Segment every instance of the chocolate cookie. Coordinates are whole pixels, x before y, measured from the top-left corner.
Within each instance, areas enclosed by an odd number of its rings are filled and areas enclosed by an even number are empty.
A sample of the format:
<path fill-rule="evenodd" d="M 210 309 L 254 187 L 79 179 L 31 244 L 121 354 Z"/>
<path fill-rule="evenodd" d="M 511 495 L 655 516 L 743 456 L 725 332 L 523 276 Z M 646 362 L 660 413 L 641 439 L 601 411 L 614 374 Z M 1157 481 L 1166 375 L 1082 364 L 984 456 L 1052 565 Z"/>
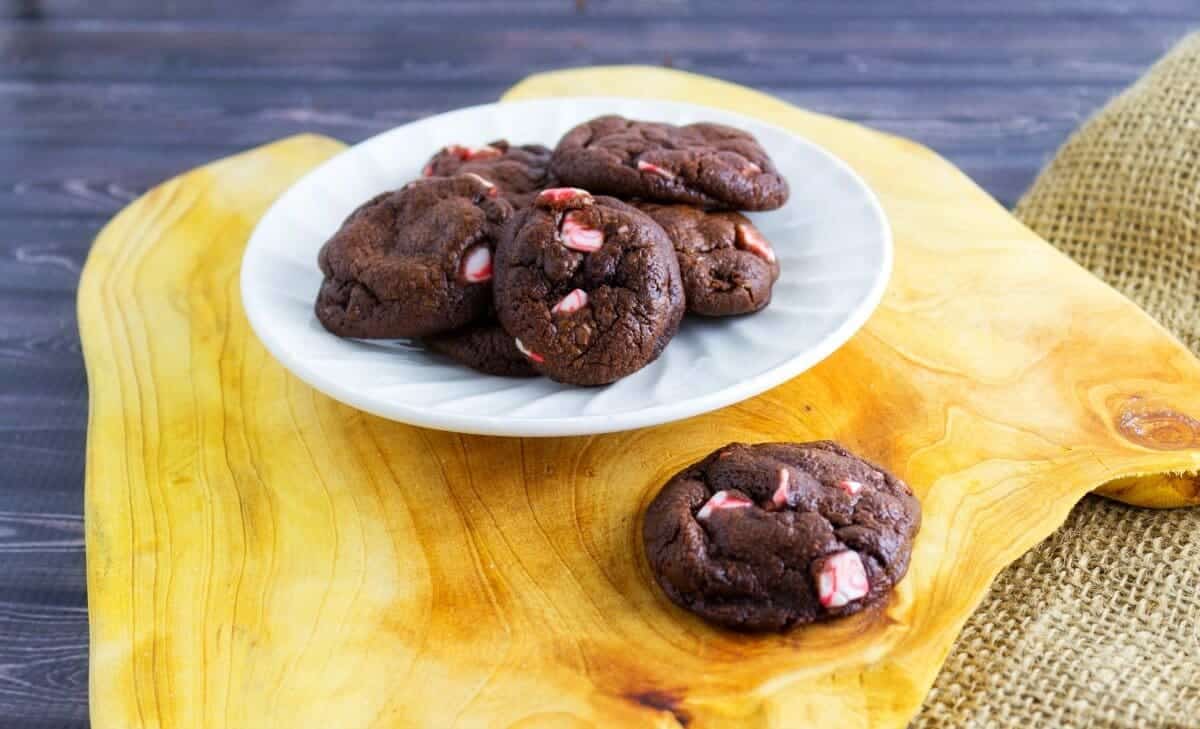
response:
<path fill-rule="evenodd" d="M 690 205 L 663 205 L 639 202 L 636 206 L 660 224 L 673 242 L 679 262 L 688 311 L 707 316 L 728 316 L 758 311 L 770 303 L 772 285 L 778 278 L 780 270 L 775 253 L 770 244 L 748 218 L 736 212 L 710 212 Z"/>
<path fill-rule="evenodd" d="M 469 175 L 413 181 L 399 190 L 378 195 L 353 212 L 320 251 L 318 262 L 325 277 L 315 307 L 317 317 L 328 330 L 342 337 L 389 338 L 430 335 L 464 326 L 488 312 L 491 302 L 492 252 L 502 225 L 512 214 L 512 204 L 498 197 L 495 190 Z"/>
<path fill-rule="evenodd" d="M 651 218 L 623 202 L 572 188 L 554 188 L 542 192 L 531 207 L 518 211 L 506 230 L 496 258 L 495 296 L 498 318 L 539 372 L 561 382 L 583 385 L 605 385 L 634 372 L 655 359 L 676 332 L 685 307 L 677 260 L 667 235 Z"/>
<path fill-rule="evenodd" d="M 914 536 L 920 527 L 920 507 L 910 488 L 897 478 L 830 441 L 806 443 L 729 444 L 676 475 L 664 487 L 647 510 L 643 533 L 647 555 L 659 584 L 676 604 L 716 623 L 741 630 L 775 630 L 852 614 L 881 601 L 907 571 Z"/>
<path fill-rule="evenodd" d="M 464 328 L 422 339 L 422 343 L 430 350 L 444 355 L 470 368 L 487 374 L 510 377 L 532 377 L 538 374 L 524 354 L 517 349 L 514 338 L 506 332 L 496 320 L 490 319 L 469 325 Z"/>
<path fill-rule="evenodd" d="M 432 157 L 422 170 L 423 177 L 473 173 L 499 188 L 500 192 L 518 207 L 528 206 L 537 191 L 554 185 L 549 172 L 551 150 L 541 145 L 511 145 L 505 140 L 498 140 L 481 147 L 469 147 L 455 144 L 445 147 Z"/>
<path fill-rule="evenodd" d="M 788 185 L 760 145 L 750 133 L 719 124 L 700 123 L 684 126 L 631 120 L 610 114 L 576 126 L 559 141 L 551 161 L 551 170 L 561 184 L 577 186 L 598 193 L 657 202 L 681 202 L 713 208 L 768 210 L 782 206 L 788 197 Z"/>

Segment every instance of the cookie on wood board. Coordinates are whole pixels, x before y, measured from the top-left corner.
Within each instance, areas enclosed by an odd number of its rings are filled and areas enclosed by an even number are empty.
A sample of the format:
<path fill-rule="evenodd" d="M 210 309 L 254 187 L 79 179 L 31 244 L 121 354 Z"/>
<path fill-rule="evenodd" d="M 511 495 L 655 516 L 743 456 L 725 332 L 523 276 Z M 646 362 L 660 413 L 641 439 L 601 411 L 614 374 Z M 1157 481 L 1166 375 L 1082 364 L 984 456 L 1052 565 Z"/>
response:
<path fill-rule="evenodd" d="M 906 572 L 921 516 L 919 503 L 906 483 L 829 440 L 806 443 L 729 444 L 677 474 L 666 484 L 648 508 L 643 528 L 646 553 L 658 582 L 671 601 L 708 620 L 735 629 L 751 631 L 778 630 L 852 614 L 882 601 Z"/>

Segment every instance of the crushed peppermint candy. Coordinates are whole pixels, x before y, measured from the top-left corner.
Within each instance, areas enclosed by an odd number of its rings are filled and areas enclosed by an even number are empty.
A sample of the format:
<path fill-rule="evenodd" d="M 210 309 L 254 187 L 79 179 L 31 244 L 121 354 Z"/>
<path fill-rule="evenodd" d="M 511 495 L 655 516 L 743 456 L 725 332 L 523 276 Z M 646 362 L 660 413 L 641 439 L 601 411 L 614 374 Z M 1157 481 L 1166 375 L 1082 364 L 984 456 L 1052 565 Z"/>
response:
<path fill-rule="evenodd" d="M 463 256 L 461 266 L 461 274 L 463 279 L 469 283 L 480 283 L 489 281 L 493 275 L 492 252 L 485 246 L 480 245 L 472 248 Z"/>
<path fill-rule="evenodd" d="M 780 467 L 778 474 L 777 487 L 772 497 L 771 504 L 775 509 L 780 509 L 788 505 L 788 501 L 790 478 L 790 473 L 786 467 Z"/>
<path fill-rule="evenodd" d="M 853 496 L 858 494 L 863 489 L 863 484 L 857 481 L 845 479 L 836 483 L 837 487 L 849 495 Z"/>
<path fill-rule="evenodd" d="M 584 221 L 582 215 L 577 211 L 569 211 L 562 219 L 560 232 L 563 245 L 570 249 L 582 252 L 593 252 L 600 249 L 604 242 L 604 234 L 602 230 L 588 226 Z"/>
<path fill-rule="evenodd" d="M 746 223 L 737 223 L 736 228 L 736 246 L 748 251 L 764 259 L 770 263 L 775 262 L 776 256 L 771 246 L 756 228 Z"/>
<path fill-rule="evenodd" d="M 558 188 L 549 188 L 540 192 L 535 200 L 535 204 L 540 207 L 562 207 L 573 206 L 577 207 L 594 204 L 594 199 L 589 192 L 580 188 L 570 187 L 560 187 Z"/>
<path fill-rule="evenodd" d="M 839 552 L 826 557 L 817 574 L 816 578 L 818 597 L 823 607 L 830 608 L 840 608 L 852 601 L 864 597 L 868 594 L 870 587 L 861 558 L 857 552 L 848 550 Z"/>
<path fill-rule="evenodd" d="M 649 162 L 642 160 L 637 160 L 637 170 L 647 172 L 669 180 L 674 179 L 676 174 L 664 168 Z"/>
<path fill-rule="evenodd" d="M 519 352 L 532 361 L 539 364 L 545 361 L 543 356 L 527 348 L 519 338 L 514 338 L 515 345 Z"/>
<path fill-rule="evenodd" d="M 697 520 L 707 520 L 715 510 L 745 508 L 752 506 L 753 502 L 741 495 L 730 491 L 721 490 L 713 494 L 697 513 Z"/>
<path fill-rule="evenodd" d="M 586 291 L 576 288 L 561 299 L 550 311 L 555 314 L 568 314 L 573 313 L 587 305 L 588 299 L 588 295 Z"/>
<path fill-rule="evenodd" d="M 478 174 L 470 172 L 466 172 L 464 175 L 473 179 L 482 185 L 487 189 L 487 195 L 490 197 L 495 197 L 498 193 L 498 189 L 495 184 Z"/>
<path fill-rule="evenodd" d="M 500 149 L 487 145 L 480 147 L 472 147 L 455 144 L 445 147 L 446 152 L 457 157 L 463 161 L 470 161 L 494 158 L 502 155 L 503 153 Z"/>

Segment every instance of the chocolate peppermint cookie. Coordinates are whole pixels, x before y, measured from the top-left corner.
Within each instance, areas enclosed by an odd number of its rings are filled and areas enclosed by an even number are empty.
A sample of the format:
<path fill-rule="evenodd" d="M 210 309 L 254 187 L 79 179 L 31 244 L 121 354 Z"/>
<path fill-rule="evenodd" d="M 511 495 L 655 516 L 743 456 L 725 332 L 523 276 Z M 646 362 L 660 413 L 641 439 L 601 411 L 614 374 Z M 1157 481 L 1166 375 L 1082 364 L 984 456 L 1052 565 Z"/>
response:
<path fill-rule="evenodd" d="M 422 343 L 430 350 L 446 356 L 457 362 L 477 371 L 493 375 L 511 377 L 532 377 L 538 374 L 525 355 L 517 349 L 514 338 L 505 331 L 496 319 L 486 319 L 461 329 L 443 333 L 422 339 Z"/>
<path fill-rule="evenodd" d="M 658 582 L 673 602 L 713 622 L 741 630 L 778 630 L 855 613 L 882 600 L 907 571 L 913 540 L 920 526 L 920 507 L 910 488 L 894 476 L 830 441 L 806 443 L 730 444 L 671 478 L 647 510 L 643 532 L 646 552 Z"/>
<path fill-rule="evenodd" d="M 330 332 L 344 337 L 379 338 L 425 336 L 461 327 L 485 315 L 491 304 L 492 255 L 501 227 L 513 213 L 511 204 L 497 195 L 496 189 L 467 174 L 414 181 L 399 190 L 378 195 L 353 212 L 321 250 L 317 261 L 325 277 L 315 305 L 316 316 Z"/>
<path fill-rule="evenodd" d="M 424 177 L 447 176 L 464 173 L 476 174 L 486 182 L 497 186 L 502 194 L 520 208 L 528 205 L 537 191 L 555 186 L 548 169 L 552 150 L 542 145 L 511 145 L 505 140 L 497 140 L 481 147 L 470 147 L 456 144 L 445 147 L 435 154 L 424 167 L 422 173 Z"/>
<path fill-rule="evenodd" d="M 754 137 L 747 132 L 715 123 L 697 123 L 684 126 L 632 120 L 609 114 L 576 126 L 559 141 L 551 161 L 551 170 L 560 184 L 577 186 L 597 193 L 656 202 L 680 202 L 712 208 L 768 210 L 782 206 L 788 197 L 788 185 Z"/>
<path fill-rule="evenodd" d="M 497 313 L 504 328 L 515 336 L 516 344 L 538 371 L 560 382 L 583 385 L 607 384 L 632 373 L 654 360 L 676 332 L 685 307 L 677 260 L 668 237 L 657 223 L 636 209 L 614 198 L 596 197 L 581 189 L 555 188 L 541 192 L 532 206 L 516 213 L 497 252 L 495 290 Z"/>
<path fill-rule="evenodd" d="M 694 206 L 640 203 L 636 206 L 661 225 L 674 245 L 680 266 L 688 311 L 707 316 L 729 316 L 759 311 L 770 302 L 772 286 L 779 276 L 780 268 L 773 248 L 749 219 L 737 212 L 710 212 Z"/>

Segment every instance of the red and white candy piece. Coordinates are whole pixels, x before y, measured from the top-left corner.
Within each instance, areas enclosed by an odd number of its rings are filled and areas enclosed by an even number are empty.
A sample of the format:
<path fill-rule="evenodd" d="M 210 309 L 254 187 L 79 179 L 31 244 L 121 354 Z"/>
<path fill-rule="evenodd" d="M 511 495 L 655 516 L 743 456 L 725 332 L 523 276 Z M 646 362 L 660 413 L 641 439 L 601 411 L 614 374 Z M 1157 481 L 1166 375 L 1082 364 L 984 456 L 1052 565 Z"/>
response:
<path fill-rule="evenodd" d="M 492 253 L 486 246 L 479 245 L 469 249 L 463 256 L 461 266 L 461 277 L 469 283 L 482 283 L 490 280 L 493 276 Z"/>
<path fill-rule="evenodd" d="M 851 496 L 857 495 L 863 488 L 863 484 L 857 481 L 846 479 L 844 479 L 834 484 L 840 489 Z"/>
<path fill-rule="evenodd" d="M 488 197 L 495 197 L 498 193 L 498 189 L 495 184 L 486 179 L 480 175 L 470 172 L 465 172 L 465 176 L 472 178 L 486 188 Z"/>
<path fill-rule="evenodd" d="M 754 503 L 740 494 L 722 490 L 713 494 L 697 513 L 697 520 L 707 520 L 715 510 L 746 508 Z"/>
<path fill-rule="evenodd" d="M 426 164 L 422 171 L 422 177 L 431 177 L 434 173 L 434 169 L 432 164 Z"/>
<path fill-rule="evenodd" d="M 588 299 L 588 294 L 584 290 L 576 288 L 561 299 L 550 311 L 555 314 L 568 314 L 573 313 L 587 305 Z"/>
<path fill-rule="evenodd" d="M 532 361 L 539 364 L 544 362 L 544 357 L 536 352 L 529 350 L 519 338 L 514 338 L 516 348 L 526 357 Z"/>
<path fill-rule="evenodd" d="M 785 467 L 781 467 L 778 472 L 778 484 L 771 501 L 772 506 L 776 509 L 780 509 L 786 506 L 788 502 L 788 495 L 790 480 L 790 473 Z"/>
<path fill-rule="evenodd" d="M 740 223 L 736 225 L 736 246 L 761 257 L 770 263 L 775 263 L 776 256 L 769 242 L 751 225 Z"/>
<path fill-rule="evenodd" d="M 560 231 L 563 244 L 570 249 L 586 253 L 595 251 L 600 249 L 604 242 L 604 234 L 602 230 L 588 226 L 584 221 L 578 211 L 570 211 L 563 217 Z"/>
<path fill-rule="evenodd" d="M 580 206 L 593 204 L 594 200 L 589 192 L 580 188 L 571 187 L 547 188 L 540 192 L 534 202 L 540 207 L 563 207 L 570 205 Z"/>
<path fill-rule="evenodd" d="M 647 172 L 669 180 L 674 179 L 676 175 L 672 172 L 664 168 L 649 162 L 642 160 L 637 160 L 637 169 L 643 172 Z"/>
<path fill-rule="evenodd" d="M 763 171 L 760 166 L 753 162 L 747 162 L 746 166 L 742 168 L 741 173 L 744 176 L 749 176 L 753 174 L 759 174 Z"/>
<path fill-rule="evenodd" d="M 487 159 L 498 157 L 503 154 L 500 149 L 487 145 L 480 147 L 472 147 L 455 144 L 445 147 L 446 152 L 455 156 L 464 161 L 469 161 Z"/>
<path fill-rule="evenodd" d="M 861 558 L 857 552 L 847 550 L 833 554 L 825 559 L 816 578 L 818 595 L 821 605 L 827 608 L 838 608 L 867 595 L 870 587 Z"/>

